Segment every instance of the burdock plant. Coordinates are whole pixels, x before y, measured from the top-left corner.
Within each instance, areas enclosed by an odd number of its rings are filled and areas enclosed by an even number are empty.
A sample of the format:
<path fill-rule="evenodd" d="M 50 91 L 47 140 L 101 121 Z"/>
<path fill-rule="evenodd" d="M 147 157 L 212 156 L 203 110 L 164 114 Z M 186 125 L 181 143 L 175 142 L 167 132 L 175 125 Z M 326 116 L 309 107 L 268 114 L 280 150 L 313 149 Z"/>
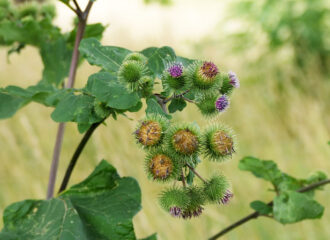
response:
<path fill-rule="evenodd" d="M 144 161 L 137 157 L 122 160 L 127 166 L 131 166 L 131 161 L 137 161 L 144 165 L 147 176 L 157 184 L 172 184 L 161 191 L 159 198 L 160 205 L 172 216 L 182 219 L 188 219 L 200 216 L 208 204 L 220 203 L 219 207 L 229 203 L 233 196 L 230 184 L 217 167 L 205 178 L 197 171 L 198 165 L 208 160 L 219 163 L 226 159 L 230 159 L 237 150 L 235 135 L 216 118 L 210 121 L 210 117 L 219 116 L 229 108 L 229 99 L 232 95 L 233 90 L 239 88 L 239 80 L 235 73 L 225 71 L 213 62 L 205 59 L 193 60 L 178 56 L 173 49 L 167 46 L 161 47 L 149 47 L 138 52 L 115 46 L 103 46 L 99 41 L 105 28 L 101 23 L 88 24 L 88 17 L 93 5 L 99 1 L 89 0 L 84 7 L 81 0 L 59 0 L 75 14 L 77 20 L 70 32 L 65 33 L 54 24 L 55 9 L 42 1 L 35 5 L 29 1 L 16 1 L 0 0 L 0 45 L 8 47 L 8 53 L 20 53 L 27 45 L 38 49 L 44 67 L 40 81 L 26 88 L 15 86 L 0 86 L 0 119 L 11 117 L 21 108 L 32 101 L 54 109 L 51 115 L 52 120 L 59 123 L 50 170 L 46 200 L 26 200 L 8 206 L 4 212 L 4 226 L 0 233 L 0 239 L 69 239 L 104 240 L 139 239 L 135 235 L 132 218 L 141 208 L 141 192 L 137 181 L 129 177 L 120 177 L 115 168 L 103 159 L 94 170 L 84 181 L 67 189 L 72 174 L 83 150 L 94 132 L 107 121 L 116 121 L 119 116 L 131 119 L 131 114 L 143 109 L 147 115 L 137 124 L 133 137 L 141 148 L 147 153 Z M 323 207 L 313 199 L 313 194 L 304 193 L 329 183 L 325 175 L 319 173 L 307 179 L 297 179 L 279 170 L 274 162 L 249 157 L 242 159 L 239 165 L 240 169 L 250 171 L 256 176 L 271 182 L 275 196 L 274 201 L 267 203 L 256 201 L 250 204 L 256 211 L 211 238 L 214 239 L 249 220 L 262 216 L 270 217 L 284 224 L 322 216 Z M 69 160 L 58 191 L 54 194 L 58 166 L 66 162 L 59 162 L 60 153 L 66 122 L 76 122 L 78 131 L 84 134 Z M 189 122 L 182 122 L 172 116 L 177 112 L 183 111 L 188 103 L 196 105 L 209 123 L 199 127 L 194 118 Z M 86 79 L 86 83 L 81 89 L 74 86 L 77 69 L 84 60 L 100 69 Z M 35 163 L 42 162 L 46 159 L 38 159 Z M 143 239 L 155 239 L 154 235 Z M 137 171 L 143 169 L 131 169 Z"/>

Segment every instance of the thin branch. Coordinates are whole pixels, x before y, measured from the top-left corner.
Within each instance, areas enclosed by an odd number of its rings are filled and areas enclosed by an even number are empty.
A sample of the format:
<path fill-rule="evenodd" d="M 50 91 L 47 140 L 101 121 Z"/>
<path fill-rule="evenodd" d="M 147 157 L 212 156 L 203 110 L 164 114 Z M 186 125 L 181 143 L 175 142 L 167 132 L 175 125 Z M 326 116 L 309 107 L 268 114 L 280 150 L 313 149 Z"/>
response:
<path fill-rule="evenodd" d="M 191 171 L 199 178 L 205 183 L 207 182 L 193 167 L 188 164 L 186 164 Z"/>
<path fill-rule="evenodd" d="M 182 168 L 181 177 L 183 186 L 185 189 L 186 185 L 185 177 L 183 171 L 183 170 Z"/>
<path fill-rule="evenodd" d="M 79 15 L 79 13 L 77 9 L 75 9 L 68 3 L 69 4 L 64 4 L 71 9 L 78 17 Z"/>
<path fill-rule="evenodd" d="M 65 190 L 72 174 L 74 168 L 80 155 L 84 148 L 86 144 L 96 129 L 103 121 L 99 122 L 92 125 L 91 126 L 85 134 L 77 147 L 74 153 L 68 166 L 64 177 L 62 181 L 61 186 L 59 190 L 59 193 Z"/>
<path fill-rule="evenodd" d="M 76 0 L 73 0 L 74 3 L 76 7 L 77 11 L 77 12 L 81 14 L 82 12 L 82 11 L 79 5 Z"/>
<path fill-rule="evenodd" d="M 166 103 L 165 103 L 163 98 L 158 94 L 154 94 L 154 95 L 156 98 L 158 103 L 162 108 L 163 111 L 167 114 L 168 114 L 168 109 L 167 111 Z"/>
<path fill-rule="evenodd" d="M 58 125 L 58 129 L 55 143 L 52 160 L 49 177 L 47 192 L 46 199 L 49 199 L 53 197 L 54 190 L 55 186 L 55 181 L 57 173 L 59 160 L 60 150 L 62 145 L 65 126 L 65 124 L 63 123 L 61 123 Z"/>
<path fill-rule="evenodd" d="M 183 98 L 185 94 L 186 94 L 191 90 L 187 90 L 182 93 L 177 95 L 175 94 L 174 94 L 170 97 L 166 99 L 164 99 L 164 102 L 165 104 L 170 101 L 177 98 Z"/>
<path fill-rule="evenodd" d="M 87 5 L 83 13 L 83 18 L 86 20 L 87 19 L 91 8 L 94 3 L 95 2 L 90 0 Z"/>
<path fill-rule="evenodd" d="M 83 37 L 85 30 L 88 16 L 91 8 L 93 4 L 90 0 L 83 15 L 79 14 L 79 10 L 75 11 L 77 13 L 79 20 L 75 41 L 71 62 L 69 72 L 68 82 L 65 88 L 72 88 L 76 77 L 76 73 L 79 59 L 79 45 Z M 54 148 L 53 152 L 53 156 L 50 170 L 50 174 L 47 192 L 47 200 L 53 197 L 56 178 L 59 161 L 60 153 L 63 139 L 65 123 L 60 123 L 58 129 Z"/>
<path fill-rule="evenodd" d="M 254 212 L 250 214 L 234 223 L 224 229 L 210 238 L 208 239 L 210 240 L 214 240 L 224 235 L 230 231 L 247 222 L 250 220 L 258 218 L 259 216 L 263 216 L 264 215 L 260 215 L 259 212 Z M 320 181 L 316 183 L 312 184 L 309 185 L 297 190 L 297 192 L 301 192 L 301 193 L 309 191 L 321 186 L 325 185 L 330 183 L 330 179 L 325 179 L 327 180 Z M 272 206 L 273 205 L 273 201 L 272 201 L 267 204 L 268 206 Z"/>

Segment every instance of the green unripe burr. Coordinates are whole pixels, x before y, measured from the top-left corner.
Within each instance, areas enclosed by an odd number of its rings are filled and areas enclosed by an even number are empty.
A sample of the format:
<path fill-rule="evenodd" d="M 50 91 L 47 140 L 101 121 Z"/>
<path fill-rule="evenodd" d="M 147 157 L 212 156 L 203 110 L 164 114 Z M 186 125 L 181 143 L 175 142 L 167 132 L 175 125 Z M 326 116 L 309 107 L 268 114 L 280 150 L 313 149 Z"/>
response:
<path fill-rule="evenodd" d="M 134 52 L 129 54 L 125 57 L 124 62 L 127 61 L 135 61 L 139 62 L 143 64 L 146 64 L 147 63 L 147 59 L 143 54 L 136 52 Z"/>
<path fill-rule="evenodd" d="M 203 187 L 203 191 L 206 197 L 207 201 L 212 202 L 210 203 L 216 202 L 218 203 L 222 198 L 223 200 L 226 195 L 226 193 L 227 193 L 230 186 L 230 185 L 226 178 L 222 175 L 216 175 L 211 178 L 206 182 L 205 182 Z"/>
<path fill-rule="evenodd" d="M 140 81 L 143 76 L 147 74 L 147 70 L 146 66 L 142 63 L 137 61 L 132 60 L 128 60 L 123 62 L 118 71 L 118 78 L 123 84 L 127 85 L 130 90 L 138 90 L 139 86 L 141 83 Z"/>
<path fill-rule="evenodd" d="M 219 112 L 216 108 L 216 102 L 219 96 L 218 94 L 214 93 L 211 93 L 204 95 L 196 104 L 198 108 L 202 114 L 203 115 L 207 117 L 211 117 L 215 116 L 220 113 Z"/>

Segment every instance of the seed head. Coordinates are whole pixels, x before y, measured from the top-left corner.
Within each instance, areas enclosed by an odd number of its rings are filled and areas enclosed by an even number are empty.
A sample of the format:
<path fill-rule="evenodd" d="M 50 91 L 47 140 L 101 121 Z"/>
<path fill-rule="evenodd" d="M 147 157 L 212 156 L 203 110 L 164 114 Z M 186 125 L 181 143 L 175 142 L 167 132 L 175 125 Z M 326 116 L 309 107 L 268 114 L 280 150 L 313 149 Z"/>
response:
<path fill-rule="evenodd" d="M 150 159 L 149 166 L 150 172 L 152 175 L 154 179 L 165 180 L 170 177 L 173 171 L 173 167 L 174 168 L 172 159 L 164 154 L 156 154 Z"/>
<path fill-rule="evenodd" d="M 194 153 L 197 149 L 199 144 L 197 136 L 191 131 L 188 129 L 184 129 L 177 131 L 173 136 L 172 142 L 173 140 L 173 145 L 177 152 L 179 152 L 183 154 L 190 155 Z"/>
<path fill-rule="evenodd" d="M 139 129 L 137 129 L 135 133 L 136 135 L 136 137 L 141 144 L 145 146 L 152 146 L 156 144 L 160 141 L 162 133 L 162 127 L 160 123 L 156 121 L 148 120 L 144 121 L 143 121 Z"/>
<path fill-rule="evenodd" d="M 231 155 L 234 151 L 234 143 L 232 137 L 231 137 L 225 132 L 221 130 L 219 130 L 214 133 L 212 141 L 214 147 L 217 152 L 222 155 Z"/>

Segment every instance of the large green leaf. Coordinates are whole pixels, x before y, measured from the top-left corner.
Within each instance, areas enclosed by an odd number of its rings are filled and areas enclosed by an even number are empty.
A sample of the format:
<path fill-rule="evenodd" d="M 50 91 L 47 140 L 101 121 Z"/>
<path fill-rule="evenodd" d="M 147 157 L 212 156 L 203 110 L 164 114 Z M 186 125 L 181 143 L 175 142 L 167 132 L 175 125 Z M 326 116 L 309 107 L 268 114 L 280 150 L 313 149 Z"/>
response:
<path fill-rule="evenodd" d="M 272 161 L 268 161 L 257 159 L 259 158 L 251 157 L 246 157 L 239 161 L 239 169 L 247 171 L 249 171 L 259 178 L 262 178 L 275 184 L 276 184 L 278 179 L 282 177 L 282 173 L 278 168 L 276 164 Z"/>
<path fill-rule="evenodd" d="M 115 76 L 122 62 L 126 55 L 132 52 L 128 49 L 112 46 L 102 46 L 98 40 L 94 38 L 90 38 L 88 39 L 83 39 L 80 44 L 79 50 L 87 60 L 90 64 L 99 66 L 111 73 Z"/>
<path fill-rule="evenodd" d="M 91 96 L 82 94 L 76 95 L 69 91 L 64 98 L 59 101 L 55 109 L 51 115 L 52 119 L 57 122 L 69 122 L 69 121 L 81 123 L 93 123 L 98 122 L 102 120 L 101 118 L 97 116 L 94 110 L 94 102 L 95 98 Z"/>
<path fill-rule="evenodd" d="M 0 119 L 8 118 L 13 116 L 19 108 L 23 105 L 25 101 L 24 98 L 13 96 L 7 93 L 4 93 L 0 92 Z"/>
<path fill-rule="evenodd" d="M 98 101 L 106 103 L 106 105 L 112 108 L 122 110 L 126 110 L 136 106 L 140 102 L 140 98 L 136 92 L 131 92 L 124 86 L 118 82 L 116 77 L 107 72 L 100 72 L 90 76 L 86 87 L 86 91 L 95 96 Z"/>
<path fill-rule="evenodd" d="M 68 76 L 72 54 L 72 50 L 68 48 L 65 39 L 60 38 L 56 41 L 52 42 L 47 42 L 42 44 L 40 53 L 41 55 L 44 66 L 43 75 L 43 80 L 49 83 L 55 84 L 57 86 L 63 82 L 64 78 Z"/>
<path fill-rule="evenodd" d="M 293 191 L 289 191 L 283 193 L 278 196 L 276 196 L 274 200 L 273 213 L 275 219 L 283 224 L 289 223 L 293 223 L 307 219 L 313 219 L 322 217 L 324 211 L 324 207 L 310 197 L 308 195 Z"/>
<path fill-rule="evenodd" d="M 103 160 L 85 181 L 72 187 L 57 198 L 49 200 L 27 200 L 13 204 L 6 208 L 4 214 L 4 227 L 0 235 L 1 240 L 15 239 L 16 240 L 43 240 L 47 239 L 70 240 L 107 240 L 136 239 L 133 227 L 132 220 L 133 216 L 141 209 L 141 193 L 137 182 L 133 178 L 127 177 L 120 178 L 114 167 Z"/>
<path fill-rule="evenodd" d="M 155 47 L 146 48 L 140 52 L 148 58 L 148 62 L 147 64 L 149 68 L 154 74 L 155 75 L 159 77 L 163 72 L 169 62 L 172 62 L 176 60 L 176 56 L 174 50 L 171 48 L 167 46 L 159 48 Z"/>

